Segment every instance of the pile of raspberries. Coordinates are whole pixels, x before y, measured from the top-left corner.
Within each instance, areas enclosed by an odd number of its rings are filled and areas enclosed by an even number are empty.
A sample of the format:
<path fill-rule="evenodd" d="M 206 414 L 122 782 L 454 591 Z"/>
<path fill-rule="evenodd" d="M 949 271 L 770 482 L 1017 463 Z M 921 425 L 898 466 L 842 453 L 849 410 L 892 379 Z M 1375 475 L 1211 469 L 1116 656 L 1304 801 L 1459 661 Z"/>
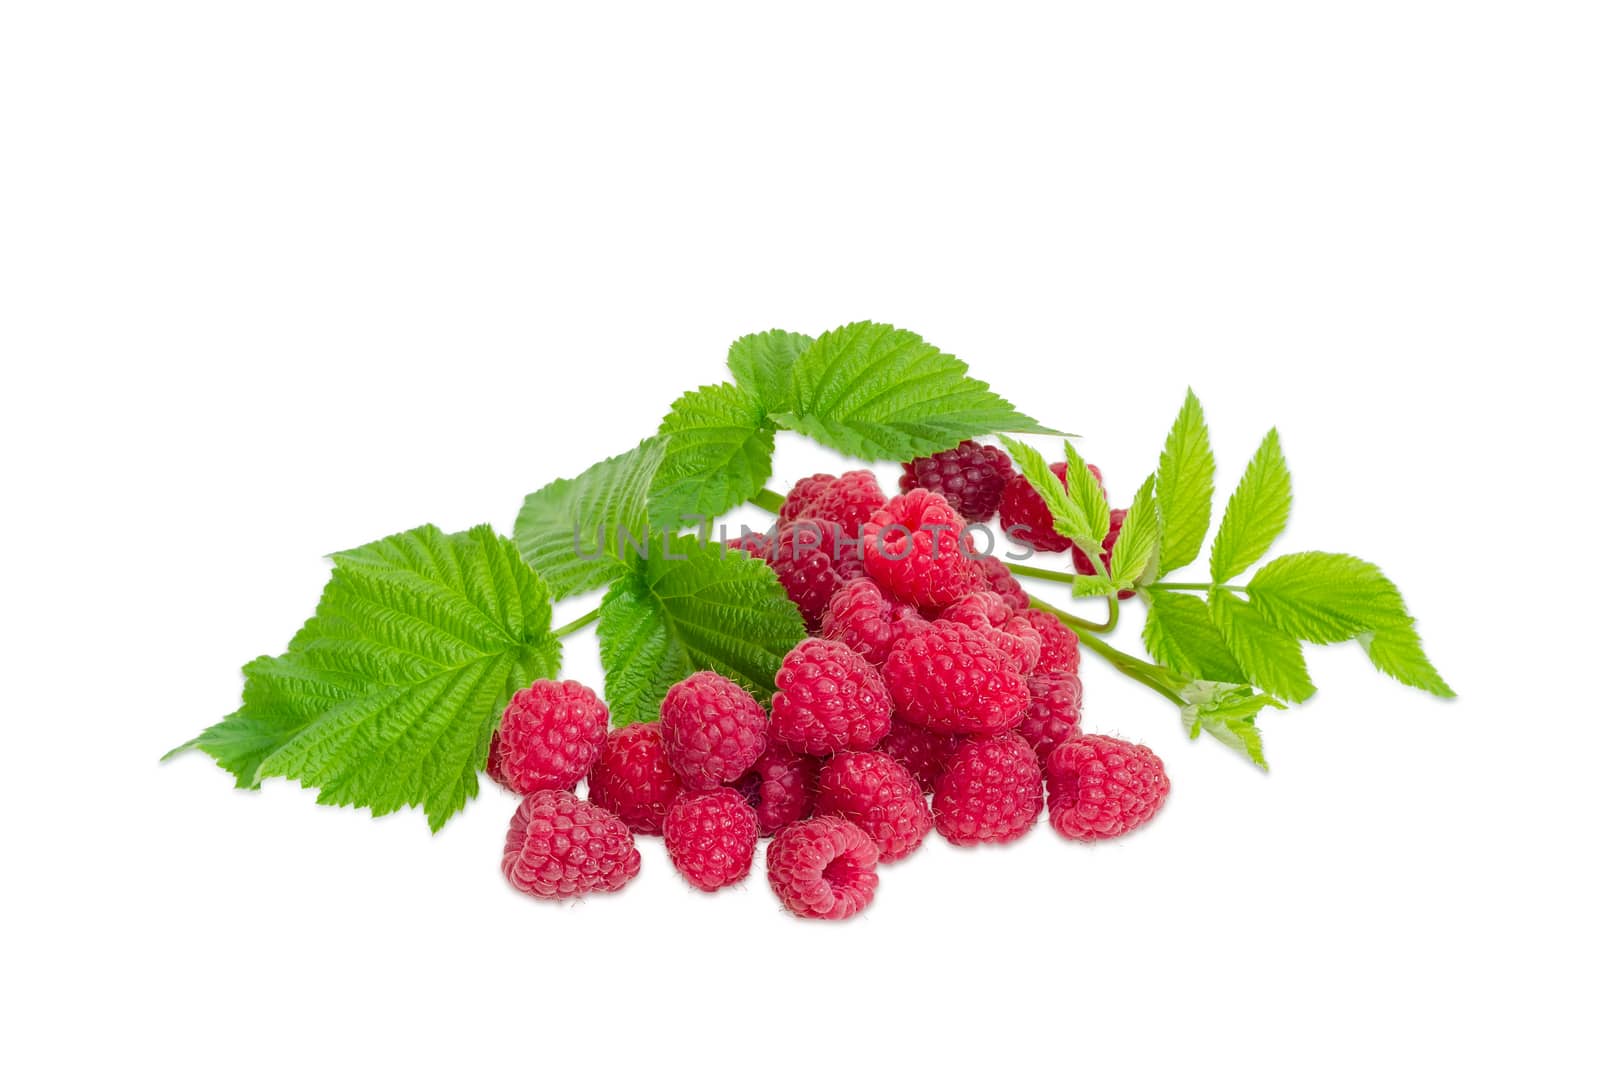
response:
<path fill-rule="evenodd" d="M 619 890 L 641 869 L 635 835 L 661 835 L 674 868 L 693 886 L 711 892 L 747 878 L 761 837 L 771 837 L 765 858 L 768 881 L 784 907 L 801 918 L 848 919 L 872 902 L 880 866 L 908 857 L 933 830 L 955 845 L 1007 843 L 1028 832 L 1048 805 L 1049 825 L 1068 840 L 1093 841 L 1125 834 L 1152 819 L 1170 787 L 1160 759 L 1143 745 L 1082 731 L 1078 638 L 1053 615 L 1034 608 L 1001 562 L 962 545 L 964 525 L 999 514 L 1009 534 L 1040 549 L 1062 551 L 1042 500 L 999 449 L 968 443 L 905 466 L 901 495 L 887 499 L 868 470 L 803 479 L 784 502 L 775 536 L 747 535 L 732 544 L 771 564 L 812 634 L 784 656 L 769 710 L 739 684 L 713 671 L 699 671 L 668 689 L 657 721 L 608 730 L 609 712 L 593 691 L 573 681 L 539 681 L 515 694 L 490 745 L 487 775 L 524 798 L 510 824 L 501 868 L 513 886 L 535 897 L 560 899 Z M 587 802 L 573 793 L 587 779 Z"/>

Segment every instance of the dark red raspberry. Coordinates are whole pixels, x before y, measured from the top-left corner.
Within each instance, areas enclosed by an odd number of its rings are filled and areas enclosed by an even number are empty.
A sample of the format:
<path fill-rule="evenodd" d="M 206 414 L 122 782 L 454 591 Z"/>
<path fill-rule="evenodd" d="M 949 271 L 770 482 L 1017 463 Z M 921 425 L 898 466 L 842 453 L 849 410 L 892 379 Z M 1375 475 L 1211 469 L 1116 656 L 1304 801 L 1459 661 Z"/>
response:
<path fill-rule="evenodd" d="M 773 698 L 769 736 L 774 741 L 802 753 L 823 756 L 840 750 L 871 750 L 887 732 L 890 718 L 889 693 L 879 672 L 862 657 L 841 642 L 807 638 L 786 655 L 775 678 L 777 691 Z"/>
<path fill-rule="evenodd" d="M 789 522 L 804 518 L 811 518 L 836 525 L 851 538 L 859 537 L 863 524 L 886 503 L 886 497 L 871 470 L 854 470 L 838 476 L 819 474 L 796 482 L 779 513 L 780 522 Z"/>
<path fill-rule="evenodd" d="M 743 879 L 750 871 L 758 839 L 758 823 L 755 812 L 738 792 L 729 787 L 706 792 L 681 795 L 668 810 L 663 828 L 666 849 L 676 869 L 695 887 L 710 892 Z"/>
<path fill-rule="evenodd" d="M 940 733 L 896 719 L 892 720 L 889 733 L 879 745 L 879 749 L 895 759 L 911 773 L 926 794 L 932 794 L 936 786 L 937 778 L 944 772 L 961 741 L 959 736 Z"/>
<path fill-rule="evenodd" d="M 998 508 L 1001 493 L 1006 483 L 1015 473 L 1011 460 L 1000 448 L 965 440 L 954 448 L 905 463 L 899 485 L 903 493 L 918 487 L 941 494 L 968 522 L 982 522 L 991 519 Z"/>
<path fill-rule="evenodd" d="M 1042 773 L 1033 749 L 1019 734 L 1008 732 L 997 735 L 973 738 L 962 743 L 936 787 L 932 805 L 938 831 L 951 842 L 960 845 L 1007 842 L 1021 836 L 1034 824 L 1043 808 L 1044 794 Z"/>
<path fill-rule="evenodd" d="M 770 535 L 747 530 L 725 542 L 725 548 L 743 551 L 752 558 L 770 561 L 774 539 Z"/>
<path fill-rule="evenodd" d="M 770 836 L 787 824 L 812 816 L 820 761 L 812 756 L 795 753 L 780 745 L 772 745 L 737 783 L 736 787 L 755 811 L 762 835 Z"/>
<path fill-rule="evenodd" d="M 616 816 L 563 790 L 541 790 L 528 795 L 520 804 L 510 824 L 503 853 L 502 870 L 510 883 L 520 891 L 544 899 L 564 899 L 596 892 L 614 892 L 639 873 L 641 860 L 628 827 Z"/>
<path fill-rule="evenodd" d="M 856 824 L 873 839 L 879 850 L 881 864 L 896 861 L 916 850 L 933 825 L 933 818 L 921 788 L 911 773 L 885 752 L 835 754 L 821 768 L 816 812 L 818 816 L 838 815 Z"/>
<path fill-rule="evenodd" d="M 1024 475 L 1018 474 L 1007 483 L 1002 493 L 999 510 L 1002 529 L 1014 541 L 1042 552 L 1061 552 L 1069 548 L 1071 543 L 1055 531 L 1052 516 L 1042 497 L 1033 488 Z M 1050 469 L 1061 482 L 1064 490 L 1068 487 L 1067 462 L 1050 464 Z M 1098 483 L 1102 481 L 1098 467 L 1091 465 L 1087 467 Z"/>
<path fill-rule="evenodd" d="M 740 685 L 712 671 L 699 671 L 669 688 L 660 708 L 660 725 L 667 758 L 687 789 L 708 790 L 740 777 L 763 752 L 767 744 L 767 714 L 759 702 Z"/>
<path fill-rule="evenodd" d="M 767 848 L 768 882 L 787 910 L 800 917 L 833 920 L 845 919 L 864 909 L 871 901 L 878 883 L 876 870 L 879 854 L 876 844 L 861 828 L 842 818 L 829 816 L 800 821 L 786 827 L 775 836 Z"/>
<path fill-rule="evenodd" d="M 823 545 L 825 537 L 823 524 L 814 520 L 804 519 L 783 526 L 770 552 L 769 562 L 790 599 L 798 608 L 809 630 L 815 632 L 820 625 L 831 598 L 845 581 Z"/>
<path fill-rule="evenodd" d="M 871 579 L 856 579 L 836 591 L 824 616 L 821 631 L 822 638 L 840 641 L 875 665 L 881 665 L 894 641 L 905 635 L 925 628 L 926 622 L 915 608 L 892 601 Z"/>
<path fill-rule="evenodd" d="M 894 703 L 895 713 L 902 721 L 948 733 L 993 733 L 1016 726 L 1030 701 L 1026 683 L 1007 656 L 971 627 L 956 621 L 937 621 L 925 631 L 894 644 L 882 670 Z"/>
<path fill-rule="evenodd" d="M 890 500 L 862 529 L 863 552 L 868 572 L 887 593 L 922 608 L 940 608 L 983 587 L 985 577 L 963 519 L 940 495 L 919 489 Z"/>
<path fill-rule="evenodd" d="M 609 713 L 594 691 L 574 681 L 539 680 L 514 694 L 491 741 L 485 772 L 493 779 L 518 795 L 546 789 L 572 790 L 596 762 L 605 739 Z"/>
<path fill-rule="evenodd" d="M 1081 727 L 1081 710 L 1082 688 L 1081 681 L 1075 673 L 1053 673 L 1029 678 L 1028 685 L 1032 700 L 1017 730 L 1033 747 L 1041 765 L 1056 747 L 1079 734 Z"/>
<path fill-rule="evenodd" d="M 1015 615 L 1010 606 L 997 594 L 985 591 L 969 595 L 945 609 L 938 618 L 964 623 L 973 628 L 1010 659 L 1016 671 L 1024 675 L 1030 674 L 1038 663 L 1042 644 L 1040 635 L 1027 619 Z"/>
<path fill-rule="evenodd" d="M 659 722 L 635 724 L 610 732 L 599 758 L 589 775 L 589 798 L 597 805 L 616 814 L 634 832 L 659 836 L 666 810 L 682 790 L 680 779 L 668 763 Z"/>
<path fill-rule="evenodd" d="M 1041 648 L 1039 661 L 1035 668 L 1036 674 L 1077 673 L 1080 665 L 1079 641 L 1076 635 L 1055 616 L 1041 609 L 1029 609 L 1019 614 L 1040 634 Z"/>
<path fill-rule="evenodd" d="M 1102 543 L 1103 552 L 1100 557 L 1103 571 L 1109 572 L 1112 550 L 1120 534 L 1127 512 L 1123 509 L 1112 509 L 1109 513 L 1109 526 L 1107 534 Z M 1071 551 L 1075 570 L 1081 574 L 1093 574 L 1097 569 L 1081 549 L 1074 545 Z M 1118 593 L 1119 600 L 1125 600 L 1135 595 L 1133 590 L 1123 590 Z"/>
<path fill-rule="evenodd" d="M 978 561 L 985 574 L 984 586 L 987 590 L 999 595 L 1014 611 L 1020 612 L 1029 608 L 1030 598 L 1018 580 L 1010 571 L 1005 562 L 998 557 L 990 555 L 983 557 Z"/>
<path fill-rule="evenodd" d="M 1081 735 L 1058 746 L 1048 757 L 1046 768 L 1050 799 L 1050 825 L 1063 836 L 1084 842 L 1123 835 L 1148 821 L 1161 808 L 1171 787 L 1160 758 L 1145 746 L 1102 735 Z"/>

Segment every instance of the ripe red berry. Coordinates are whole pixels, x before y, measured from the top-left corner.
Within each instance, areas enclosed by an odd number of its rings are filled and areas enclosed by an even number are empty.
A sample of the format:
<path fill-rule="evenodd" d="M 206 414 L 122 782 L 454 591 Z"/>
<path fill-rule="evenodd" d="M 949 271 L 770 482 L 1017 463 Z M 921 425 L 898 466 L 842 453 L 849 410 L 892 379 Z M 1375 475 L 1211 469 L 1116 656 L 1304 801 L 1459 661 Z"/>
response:
<path fill-rule="evenodd" d="M 820 761 L 815 757 L 797 753 L 774 743 L 737 783 L 736 787 L 755 811 L 762 835 L 769 836 L 788 824 L 812 816 Z"/>
<path fill-rule="evenodd" d="M 1055 616 L 1040 609 L 1029 609 L 1019 614 L 1039 633 L 1041 641 L 1040 657 L 1035 669 L 1035 674 L 1077 673 L 1080 665 L 1079 641 L 1076 635 Z"/>
<path fill-rule="evenodd" d="M 879 749 L 896 760 L 912 774 L 925 794 L 933 794 L 939 776 L 943 774 L 961 741 L 961 736 L 940 733 L 896 719 L 891 721 L 890 731 L 879 745 Z"/>
<path fill-rule="evenodd" d="M 966 440 L 951 449 L 904 463 L 899 485 L 903 493 L 918 487 L 941 494 L 969 522 L 982 522 L 992 518 L 998 507 L 1002 489 L 1015 472 L 1010 458 L 999 448 Z"/>
<path fill-rule="evenodd" d="M 1024 675 L 1033 671 L 1038 662 L 1042 644 L 1041 636 L 1028 620 L 1014 614 L 1013 610 L 999 595 L 986 591 L 969 595 L 945 609 L 938 618 L 968 624 L 1011 660 L 1015 670 Z"/>
<path fill-rule="evenodd" d="M 868 573 L 889 594 L 924 609 L 939 608 L 983 587 L 985 576 L 963 518 L 940 495 L 919 489 L 895 498 L 873 515 L 862 530 L 863 552 Z"/>
<path fill-rule="evenodd" d="M 1079 734 L 1081 727 L 1081 710 L 1082 688 L 1081 681 L 1075 673 L 1055 673 L 1030 677 L 1028 681 L 1031 701 L 1017 730 L 1033 747 L 1042 765 L 1056 747 Z"/>
<path fill-rule="evenodd" d="M 501 868 L 510 883 L 520 891 L 544 899 L 564 899 L 596 892 L 616 892 L 640 871 L 640 857 L 628 827 L 616 816 L 563 790 L 541 790 L 528 795 L 520 804 L 509 825 Z"/>
<path fill-rule="evenodd" d="M 1161 808 L 1171 788 L 1161 760 L 1145 746 L 1102 735 L 1081 735 L 1058 746 L 1048 757 L 1046 768 L 1050 799 L 1050 825 L 1063 836 L 1076 840 L 1091 841 L 1123 835 L 1148 821 Z"/>
<path fill-rule="evenodd" d="M 791 522 L 804 517 L 835 525 L 851 538 L 858 537 L 864 524 L 887 500 L 871 470 L 854 470 L 838 476 L 818 474 L 795 483 L 779 512 L 780 522 Z"/>
<path fill-rule="evenodd" d="M 872 748 L 887 733 L 890 716 L 889 696 L 881 674 L 862 657 L 841 642 L 807 638 L 786 655 L 775 678 L 777 690 L 772 700 L 771 740 L 798 752 L 822 756 L 842 750 L 864 750 Z"/>
<path fill-rule="evenodd" d="M 1109 513 L 1109 526 L 1107 534 L 1102 543 L 1103 552 L 1100 556 L 1101 570 L 1109 572 L 1112 550 L 1120 534 L 1127 512 L 1123 509 L 1112 509 Z M 1075 570 L 1081 574 L 1092 574 L 1096 572 L 1096 568 L 1083 551 L 1074 545 L 1071 550 Z M 1135 595 L 1133 590 L 1123 590 L 1118 593 L 1118 599 L 1125 600 Z"/>
<path fill-rule="evenodd" d="M 676 869 L 695 887 L 710 892 L 743 879 L 750 871 L 758 839 L 758 823 L 755 812 L 738 792 L 730 788 L 719 788 L 708 792 L 681 795 L 668 810 L 663 827 L 665 846 Z"/>
<path fill-rule="evenodd" d="M 595 763 L 606 736 L 609 714 L 604 704 L 592 690 L 574 681 L 539 680 L 514 694 L 491 741 L 485 772 L 494 780 L 520 795 L 547 789 L 572 790 Z"/>
<path fill-rule="evenodd" d="M 633 832 L 659 836 L 667 808 L 682 790 L 682 783 L 667 760 L 659 722 L 633 724 L 613 731 L 608 735 L 598 760 L 589 775 L 589 798 L 597 805 L 617 815 Z"/>
<path fill-rule="evenodd" d="M 840 641 L 875 665 L 881 665 L 890 647 L 898 638 L 926 627 L 926 622 L 915 608 L 897 603 L 886 596 L 872 579 L 862 578 L 848 583 L 836 591 L 823 618 L 821 633 L 822 638 Z"/>
<path fill-rule="evenodd" d="M 845 581 L 824 545 L 825 533 L 822 523 L 807 518 L 783 526 L 770 550 L 768 560 L 790 600 L 794 602 L 810 631 L 818 629 L 832 597 Z"/>
<path fill-rule="evenodd" d="M 938 782 L 932 803 L 938 831 L 951 842 L 960 845 L 1008 842 L 1024 834 L 1036 821 L 1043 808 L 1044 792 L 1041 769 L 1032 748 L 1019 734 L 1008 732 L 997 735 L 971 738 L 961 744 Z"/>
<path fill-rule="evenodd" d="M 1006 534 L 1018 543 L 1043 552 L 1061 552 L 1069 548 L 1072 543 L 1055 531 L 1052 516 L 1042 497 L 1033 488 L 1024 475 L 1019 474 L 1008 481 L 1002 492 L 999 509 L 1001 525 Z M 1068 464 L 1064 462 L 1050 464 L 1050 470 L 1060 481 L 1064 490 L 1068 487 Z M 1098 483 L 1102 480 L 1098 467 L 1091 465 L 1087 467 Z"/>
<path fill-rule="evenodd" d="M 978 562 L 984 573 L 984 586 L 988 591 L 999 595 L 1014 611 L 1020 612 L 1029 608 L 1030 598 L 1018 580 L 1011 572 L 1003 560 L 993 554 L 979 558 Z"/>
<path fill-rule="evenodd" d="M 740 685 L 712 671 L 699 671 L 669 688 L 660 706 L 660 725 L 667 758 L 687 789 L 707 790 L 740 777 L 763 752 L 767 744 L 767 714 L 759 702 Z"/>
<path fill-rule="evenodd" d="M 768 881 L 783 905 L 796 916 L 832 920 L 845 919 L 864 909 L 871 901 L 878 883 L 876 870 L 879 854 L 876 844 L 860 827 L 840 817 L 821 817 L 790 824 L 775 836 L 767 848 Z"/>
<path fill-rule="evenodd" d="M 882 673 L 894 702 L 895 713 L 902 721 L 947 733 L 993 733 L 1016 726 L 1030 701 L 1026 683 L 1009 658 L 973 628 L 959 622 L 943 620 L 931 624 L 926 631 L 899 641 L 891 649 Z"/>
<path fill-rule="evenodd" d="M 836 754 L 821 767 L 817 805 L 817 816 L 840 816 L 860 826 L 877 844 L 881 864 L 896 861 L 916 850 L 933 825 L 932 813 L 914 776 L 885 752 L 861 752 Z"/>

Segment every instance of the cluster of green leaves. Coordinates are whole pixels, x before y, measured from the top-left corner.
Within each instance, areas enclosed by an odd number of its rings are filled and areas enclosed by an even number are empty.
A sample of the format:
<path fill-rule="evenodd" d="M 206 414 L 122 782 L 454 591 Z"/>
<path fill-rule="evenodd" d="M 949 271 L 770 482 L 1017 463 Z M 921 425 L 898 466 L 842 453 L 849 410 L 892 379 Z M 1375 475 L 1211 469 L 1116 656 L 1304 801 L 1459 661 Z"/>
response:
<path fill-rule="evenodd" d="M 1276 430 L 1268 432 L 1227 503 L 1211 547 L 1208 583 L 1169 583 L 1163 579 L 1198 558 L 1210 526 L 1216 465 L 1201 405 L 1191 391 L 1169 433 L 1156 471 L 1143 483 L 1130 508 L 1107 569 L 1097 565 L 1097 574 L 1073 579 L 1075 596 L 1096 596 L 1134 589 L 1148 605 L 1143 643 L 1160 668 L 1150 674 L 1151 683 L 1177 699 L 1191 736 L 1209 733 L 1265 767 L 1256 717 L 1263 708 L 1307 701 L 1315 691 L 1301 645 L 1358 641 L 1376 668 L 1404 683 L 1447 698 L 1454 694 L 1424 654 L 1413 620 L 1397 588 L 1376 566 L 1350 555 L 1321 552 L 1291 553 L 1265 563 L 1243 585 L 1233 581 L 1263 558 L 1288 524 L 1292 483 Z M 1086 552 L 1098 553 L 1109 526 L 1105 496 L 1069 441 L 1066 446 L 1069 471 L 1065 490 L 1036 450 L 1006 439 L 1021 470 L 1050 507 L 1056 530 Z"/>

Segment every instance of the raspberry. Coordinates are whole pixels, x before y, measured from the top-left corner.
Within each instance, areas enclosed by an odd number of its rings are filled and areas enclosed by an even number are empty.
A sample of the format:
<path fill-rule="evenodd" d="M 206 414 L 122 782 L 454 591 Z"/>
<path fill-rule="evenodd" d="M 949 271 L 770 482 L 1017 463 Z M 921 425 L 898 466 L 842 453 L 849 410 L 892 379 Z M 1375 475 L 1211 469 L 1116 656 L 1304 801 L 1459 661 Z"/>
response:
<path fill-rule="evenodd" d="M 863 553 L 868 573 L 887 593 L 923 608 L 939 608 L 983 587 L 985 577 L 962 519 L 941 495 L 918 489 L 890 500 L 862 529 Z"/>
<path fill-rule="evenodd" d="M 659 722 L 635 724 L 611 731 L 589 776 L 589 797 L 596 805 L 617 815 L 634 832 L 658 836 L 668 807 L 683 789 L 679 778 L 668 763 Z"/>
<path fill-rule="evenodd" d="M 1103 552 L 1100 557 L 1104 570 L 1109 571 L 1112 550 L 1120 534 L 1127 512 L 1123 509 L 1112 509 L 1109 513 L 1109 525 L 1108 532 L 1102 543 Z M 1071 551 L 1075 570 L 1081 574 L 1094 574 L 1097 568 L 1075 544 Z M 1118 593 L 1119 600 L 1125 600 L 1135 595 L 1133 590 L 1123 590 Z"/>
<path fill-rule="evenodd" d="M 1017 838 L 1030 829 L 1043 809 L 1044 795 L 1042 773 L 1032 747 L 1018 734 L 1010 732 L 967 740 L 958 748 L 945 774 L 939 779 L 932 804 L 938 831 L 954 844 L 1003 843 Z"/>
<path fill-rule="evenodd" d="M 771 562 L 773 539 L 767 534 L 747 530 L 725 542 L 725 548 L 741 550 L 753 558 Z"/>
<path fill-rule="evenodd" d="M 671 687 L 661 704 L 660 728 L 667 758 L 687 789 L 708 790 L 741 776 L 767 747 L 767 713 L 745 688 L 712 671 L 699 671 Z"/>
<path fill-rule="evenodd" d="M 941 494 L 969 522 L 982 522 L 991 519 L 998 508 L 1002 489 L 1015 472 L 1010 458 L 998 448 L 966 440 L 951 449 L 904 463 L 899 485 L 903 493 L 918 487 Z"/>
<path fill-rule="evenodd" d="M 1015 615 L 1003 598 L 991 592 L 979 592 L 968 596 L 946 608 L 939 618 L 964 623 L 973 628 L 1010 659 L 1016 671 L 1024 675 L 1031 673 L 1038 662 L 1042 644 L 1041 636 L 1028 620 Z"/>
<path fill-rule="evenodd" d="M 1001 496 L 999 511 L 1002 528 L 1014 541 L 1042 552 L 1061 552 L 1069 548 L 1071 543 L 1055 531 L 1051 514 L 1043 499 L 1033 488 L 1024 475 L 1018 474 L 1007 482 Z M 1064 462 L 1050 464 L 1050 469 L 1067 489 L 1068 464 Z M 1101 482 L 1101 474 L 1097 467 L 1091 465 L 1087 468 L 1094 476 L 1097 482 Z"/>
<path fill-rule="evenodd" d="M 847 918 L 864 909 L 871 901 L 878 883 L 876 868 L 880 853 L 872 839 L 856 825 L 840 817 L 823 817 L 792 823 L 777 834 L 767 848 L 768 881 L 783 905 L 797 917 L 836 920 Z"/>
<path fill-rule="evenodd" d="M 1075 673 L 1054 673 L 1030 677 L 1028 681 L 1031 702 L 1016 730 L 1030 743 L 1042 765 L 1056 747 L 1079 734 L 1081 723 L 1081 708 L 1082 688 L 1081 681 Z"/>
<path fill-rule="evenodd" d="M 771 739 L 797 752 L 822 756 L 844 749 L 869 750 L 887 733 L 890 716 L 889 693 L 879 672 L 862 657 L 840 642 L 807 638 L 786 655 L 774 680 L 778 689 L 772 700 Z"/>
<path fill-rule="evenodd" d="M 885 663 L 883 675 L 893 699 L 896 715 L 905 722 L 948 733 L 993 733 L 1017 725 L 1030 700 L 1026 682 L 1003 653 L 972 628 L 963 623 L 943 619 L 930 625 L 926 631 L 895 643 Z"/>
<path fill-rule="evenodd" d="M 811 816 L 815 800 L 819 762 L 817 758 L 793 752 L 782 746 L 772 745 L 735 785 L 755 812 L 762 835 L 769 836 L 788 824 Z"/>
<path fill-rule="evenodd" d="M 782 526 L 770 553 L 769 562 L 790 599 L 798 607 L 809 631 L 817 630 L 827 609 L 830 599 L 844 581 L 823 545 L 824 535 L 823 524 L 807 519 Z"/>
<path fill-rule="evenodd" d="M 868 579 L 856 579 L 836 591 L 823 618 L 821 632 L 823 638 L 840 641 L 875 665 L 881 665 L 894 641 L 905 635 L 925 628 L 926 622 L 913 607 L 898 604 L 885 596 L 876 583 Z"/>
<path fill-rule="evenodd" d="M 991 555 L 980 558 L 978 562 L 985 575 L 984 586 L 987 591 L 997 594 L 1015 611 L 1021 612 L 1029 608 L 1029 597 L 1018 580 L 1000 558 Z"/>
<path fill-rule="evenodd" d="M 820 772 L 817 816 L 839 816 L 860 826 L 877 844 L 881 864 L 896 861 L 916 850 L 933 825 L 933 818 L 922 791 L 913 775 L 886 753 L 840 753 L 827 761 Z"/>
<path fill-rule="evenodd" d="M 628 827 L 613 814 L 562 790 L 539 790 L 525 797 L 510 822 L 503 854 L 502 871 L 512 885 L 526 894 L 545 899 L 564 899 L 596 892 L 617 892 L 640 871 L 641 860 Z"/>
<path fill-rule="evenodd" d="M 1079 643 L 1077 636 L 1055 616 L 1040 609 L 1029 609 L 1019 614 L 1039 633 L 1041 640 L 1040 658 L 1035 670 L 1037 674 L 1077 673 L 1080 664 Z"/>
<path fill-rule="evenodd" d="M 886 498 L 871 470 L 855 470 L 837 476 L 818 474 L 794 484 L 779 513 L 780 522 L 790 522 L 805 517 L 836 525 L 851 538 L 858 537 L 864 524 L 878 510 L 884 506 Z"/>
<path fill-rule="evenodd" d="M 896 719 L 891 721 L 890 731 L 878 748 L 893 758 L 909 771 L 926 794 L 932 794 L 939 776 L 945 771 L 961 740 L 959 736 L 942 734 Z"/>
<path fill-rule="evenodd" d="M 695 887 L 710 892 L 743 879 L 750 871 L 758 839 L 758 823 L 755 812 L 738 792 L 730 788 L 720 788 L 709 792 L 681 795 L 668 810 L 663 827 L 666 848 L 675 868 Z"/>
<path fill-rule="evenodd" d="M 1103 735 L 1081 735 L 1057 747 L 1048 757 L 1046 769 L 1050 798 L 1050 824 L 1059 834 L 1071 839 L 1090 841 L 1123 835 L 1150 820 L 1163 804 L 1171 786 L 1160 759 L 1147 747 Z"/>
<path fill-rule="evenodd" d="M 485 770 L 492 779 L 519 795 L 547 789 L 572 790 L 595 763 L 605 739 L 609 715 L 605 706 L 592 690 L 574 681 L 539 680 L 514 694 L 491 741 Z"/>

